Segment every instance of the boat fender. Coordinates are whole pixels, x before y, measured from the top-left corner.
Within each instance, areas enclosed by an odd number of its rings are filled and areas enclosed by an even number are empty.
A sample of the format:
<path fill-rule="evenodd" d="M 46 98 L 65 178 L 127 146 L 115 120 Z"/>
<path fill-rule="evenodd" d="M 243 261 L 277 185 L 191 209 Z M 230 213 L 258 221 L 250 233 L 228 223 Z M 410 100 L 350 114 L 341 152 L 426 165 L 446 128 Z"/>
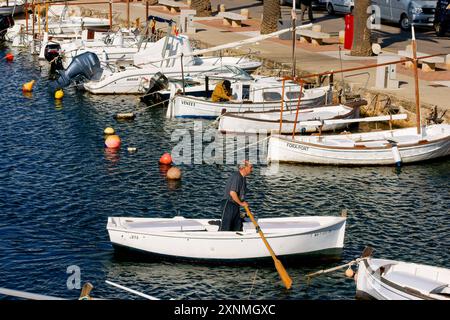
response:
<path fill-rule="evenodd" d="M 131 112 L 129 113 L 119 113 L 113 116 L 115 117 L 112 117 L 116 120 L 131 120 L 135 119 L 135 114 Z"/>
<path fill-rule="evenodd" d="M 399 167 L 401 166 L 401 162 L 402 162 L 400 153 L 398 149 L 397 143 L 394 141 L 388 141 L 392 144 L 392 148 L 391 148 L 393 155 L 395 163 L 396 166 Z"/>
<path fill-rule="evenodd" d="M 350 265 L 347 270 L 345 272 L 346 277 L 351 278 L 355 275 L 355 273 L 351 267 Z"/>

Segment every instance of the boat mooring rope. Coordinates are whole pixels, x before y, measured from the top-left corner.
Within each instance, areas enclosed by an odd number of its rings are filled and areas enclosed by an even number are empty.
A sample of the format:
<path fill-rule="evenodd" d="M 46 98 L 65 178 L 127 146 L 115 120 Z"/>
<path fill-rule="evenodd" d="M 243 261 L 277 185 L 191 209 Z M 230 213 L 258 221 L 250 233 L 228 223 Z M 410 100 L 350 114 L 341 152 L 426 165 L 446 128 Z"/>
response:
<path fill-rule="evenodd" d="M 255 272 L 252 283 L 252 286 L 251 286 L 249 294 L 247 299 L 250 300 L 251 294 L 253 290 L 255 283 L 258 270 L 257 268 L 255 271 Z"/>

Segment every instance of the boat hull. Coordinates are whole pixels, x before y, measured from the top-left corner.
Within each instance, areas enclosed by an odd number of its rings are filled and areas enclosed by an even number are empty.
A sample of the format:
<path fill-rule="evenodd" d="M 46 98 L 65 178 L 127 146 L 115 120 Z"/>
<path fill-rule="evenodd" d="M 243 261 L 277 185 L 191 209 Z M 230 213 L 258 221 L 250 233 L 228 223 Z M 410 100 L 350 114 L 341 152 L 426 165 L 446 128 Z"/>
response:
<path fill-rule="evenodd" d="M 358 299 L 393 300 L 448 300 L 449 296 L 442 295 L 430 294 L 426 292 L 425 287 L 441 286 L 449 283 L 450 279 L 450 273 L 447 269 L 410 263 L 406 263 L 390 260 L 368 258 L 359 262 L 357 275 L 355 276 L 356 286 L 356 296 Z M 389 266 L 399 269 L 394 277 L 389 275 Z M 380 267 L 385 269 L 382 272 Z M 401 283 L 402 279 L 405 282 Z"/>
<path fill-rule="evenodd" d="M 296 110 L 289 110 L 284 112 L 283 117 L 283 123 L 281 133 L 291 133 L 295 130 L 296 133 L 309 133 L 319 131 L 319 126 L 315 124 L 306 124 L 301 122 L 317 120 L 334 119 L 350 119 L 357 118 L 359 114 L 359 108 L 346 107 L 337 105 L 339 106 L 329 106 L 310 108 L 305 109 L 304 106 L 298 115 L 297 122 L 295 122 Z M 275 111 L 257 113 L 253 112 L 249 113 L 226 113 L 220 117 L 219 130 L 223 133 L 246 133 L 265 132 L 269 133 L 273 130 L 279 130 L 280 126 L 280 110 Z M 322 126 L 321 131 L 327 131 L 340 130 L 349 126 L 344 123 L 342 124 L 326 124 Z"/>
<path fill-rule="evenodd" d="M 393 165 L 399 163 L 396 158 L 394 145 L 389 141 L 397 141 L 396 146 L 399 152 L 402 163 L 414 163 L 444 157 L 450 155 L 450 126 L 443 126 L 444 133 L 440 133 L 437 126 L 428 127 L 426 136 L 418 136 L 414 134 L 415 128 L 400 129 L 392 131 L 375 132 L 371 134 L 357 134 L 340 136 L 306 137 L 298 137 L 294 140 L 276 135 L 270 136 L 268 144 L 268 162 L 285 162 L 328 165 Z M 364 136 L 368 139 L 359 143 L 357 136 Z M 402 136 L 408 138 L 402 140 Z"/>
<path fill-rule="evenodd" d="M 254 111 L 257 112 L 261 112 L 280 108 L 281 101 L 269 102 L 257 102 L 253 103 L 235 102 L 214 102 L 199 98 L 184 96 L 176 96 L 170 103 L 166 116 L 169 118 L 173 117 L 180 118 L 207 118 L 214 119 L 226 112 L 235 113 Z M 312 108 L 325 104 L 325 91 L 322 96 L 302 101 L 301 108 Z M 296 108 L 297 100 L 293 100 L 289 101 L 285 101 L 285 107 L 288 109 Z"/>
<path fill-rule="evenodd" d="M 130 230 L 126 228 L 120 227 L 120 223 L 113 224 L 114 218 L 109 218 L 107 227 L 111 242 L 115 247 L 142 252 L 155 256 L 173 259 L 191 261 L 195 260 L 207 262 L 244 262 L 271 259 L 270 254 L 255 229 L 244 230 L 243 232 L 214 231 L 170 232 L 152 232 L 148 230 Z M 343 244 L 345 232 L 345 218 L 333 217 L 332 221 L 315 228 L 290 232 L 285 231 L 278 233 L 271 233 L 268 228 L 265 233 L 268 242 L 278 257 L 286 257 L 304 254 L 336 253 L 343 248 Z M 260 227 L 263 228 L 264 221 Z M 276 218 L 279 220 L 284 218 Z"/>

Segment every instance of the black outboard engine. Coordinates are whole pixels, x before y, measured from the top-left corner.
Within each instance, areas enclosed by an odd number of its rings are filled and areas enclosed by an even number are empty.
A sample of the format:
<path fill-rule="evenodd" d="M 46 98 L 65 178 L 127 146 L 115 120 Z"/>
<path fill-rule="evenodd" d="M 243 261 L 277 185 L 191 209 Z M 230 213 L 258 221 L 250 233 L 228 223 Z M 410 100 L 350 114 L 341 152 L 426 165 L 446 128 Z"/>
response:
<path fill-rule="evenodd" d="M 54 81 L 50 82 L 50 88 L 54 90 L 60 88 L 66 87 L 71 84 L 71 82 L 78 80 L 85 80 L 83 79 L 91 80 L 94 76 L 102 74 L 102 69 L 100 63 L 100 61 L 96 54 L 91 52 L 85 52 L 73 58 L 72 62 L 70 64 L 66 70 L 58 71 L 59 75 L 58 79 Z"/>
<path fill-rule="evenodd" d="M 160 91 L 168 88 L 169 81 L 167 77 L 163 74 L 159 72 L 155 74 L 155 76 L 151 78 L 149 85 L 149 87 L 145 95 L 140 98 L 141 101 L 149 105 L 158 103 L 163 101 L 161 94 L 157 93 Z"/>
<path fill-rule="evenodd" d="M 56 71 L 59 70 L 63 70 L 62 59 L 60 55 L 61 49 L 61 48 L 60 44 L 56 43 L 51 43 L 47 44 L 44 50 L 44 55 L 45 59 L 49 62 L 51 67 L 50 70 L 50 74 L 51 76 L 55 75 Z"/>
<path fill-rule="evenodd" d="M 0 18 L 0 40 L 3 41 L 5 36 L 7 32 L 7 29 L 13 27 L 14 25 L 14 20 L 12 15 L 1 15 Z"/>

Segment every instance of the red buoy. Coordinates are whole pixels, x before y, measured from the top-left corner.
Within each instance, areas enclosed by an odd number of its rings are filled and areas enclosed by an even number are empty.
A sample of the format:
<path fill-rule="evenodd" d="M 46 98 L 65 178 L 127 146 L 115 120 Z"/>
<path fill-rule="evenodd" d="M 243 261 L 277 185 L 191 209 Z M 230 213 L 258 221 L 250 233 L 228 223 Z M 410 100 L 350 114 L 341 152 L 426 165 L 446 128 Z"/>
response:
<path fill-rule="evenodd" d="M 117 135 L 111 135 L 107 137 L 105 141 L 105 145 L 107 148 L 116 149 L 120 148 L 121 142 L 121 140 L 119 136 Z"/>
<path fill-rule="evenodd" d="M 172 158 L 170 154 L 168 153 L 164 153 L 161 157 L 159 161 L 160 164 L 169 165 L 172 163 Z"/>
<path fill-rule="evenodd" d="M 14 60 L 14 55 L 10 53 L 7 53 L 5 56 L 6 61 L 11 62 Z"/>

